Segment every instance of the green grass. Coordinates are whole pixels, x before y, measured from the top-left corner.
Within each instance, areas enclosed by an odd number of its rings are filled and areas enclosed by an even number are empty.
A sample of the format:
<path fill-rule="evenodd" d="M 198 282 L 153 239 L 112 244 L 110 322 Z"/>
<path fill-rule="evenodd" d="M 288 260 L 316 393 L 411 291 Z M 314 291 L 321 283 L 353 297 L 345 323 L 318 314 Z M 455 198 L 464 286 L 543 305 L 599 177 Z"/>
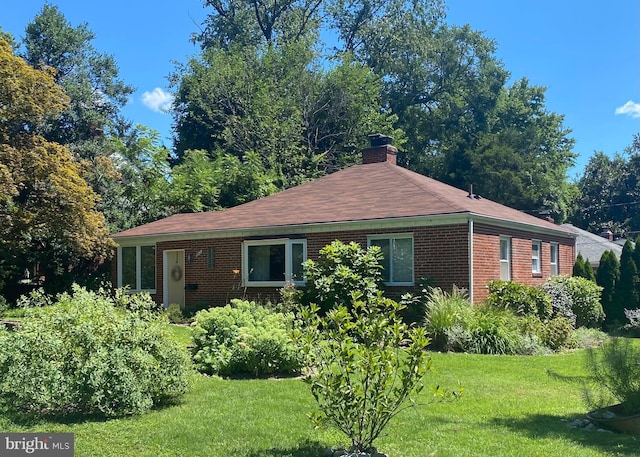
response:
<path fill-rule="evenodd" d="M 177 325 L 171 324 L 170 327 L 172 333 L 177 341 L 186 346 L 192 343 L 191 336 L 191 327 L 184 325 Z"/>
<path fill-rule="evenodd" d="M 459 381 L 464 387 L 463 397 L 457 402 L 418 406 L 405 411 L 393 420 L 386 432 L 375 444 L 391 457 L 462 457 L 466 456 L 519 457 L 549 456 L 576 457 L 640 455 L 640 437 L 572 429 L 567 426 L 567 421 L 584 415 L 586 409 L 575 386 L 552 379 L 545 374 L 547 369 L 566 374 L 582 373 L 583 352 L 562 355 L 521 357 L 456 354 L 433 354 L 434 370 L 428 375 L 427 382 L 455 388 Z M 180 405 L 154 411 L 143 416 L 109 421 L 88 421 L 70 424 L 43 422 L 27 425 L 14 423 L 7 416 L 0 416 L 0 431 L 75 432 L 76 456 L 155 456 L 182 456 L 313 457 L 321 455 L 325 448 L 348 444 L 339 432 L 329 429 L 314 429 L 306 415 L 315 407 L 306 383 L 298 379 L 272 380 L 225 380 L 195 375 L 192 389 Z M 430 394 L 427 389 L 418 397 L 418 403 L 429 403 Z"/>

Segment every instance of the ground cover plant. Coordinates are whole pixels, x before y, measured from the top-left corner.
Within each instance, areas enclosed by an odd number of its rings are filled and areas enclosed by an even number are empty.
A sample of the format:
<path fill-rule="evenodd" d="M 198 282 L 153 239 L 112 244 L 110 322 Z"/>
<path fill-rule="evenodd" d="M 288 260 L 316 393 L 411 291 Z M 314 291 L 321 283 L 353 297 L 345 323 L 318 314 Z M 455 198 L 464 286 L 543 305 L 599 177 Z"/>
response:
<path fill-rule="evenodd" d="M 378 445 L 391 457 L 512 457 L 516 456 L 611 457 L 636 457 L 640 446 L 640 437 L 595 432 L 569 426 L 575 418 L 583 418 L 587 411 L 579 390 L 573 385 L 551 379 L 545 370 L 583 374 L 585 351 L 576 352 L 546 356 L 494 356 L 456 353 L 431 353 L 434 367 L 429 380 L 441 385 L 453 385 L 458 381 L 465 386 L 465 394 L 459 401 L 420 407 L 421 403 L 432 401 L 432 392 L 425 388 L 416 398 L 417 406 L 396 417 L 380 437 Z M 317 407 L 306 385 L 301 379 L 233 380 L 200 376 L 179 405 L 149 412 L 143 415 L 103 421 L 57 422 L 42 419 L 27 423 L 13 421 L 9 416 L 0 413 L 0 429 L 6 432 L 74 432 L 77 457 L 174 457 L 181 456 L 204 457 L 232 455 L 238 457 L 315 457 L 323 455 L 326 448 L 349 444 L 339 432 L 326 428 L 316 429 L 306 416 Z"/>
<path fill-rule="evenodd" d="M 161 314 L 153 310 L 154 304 L 148 295 L 129 295 L 118 292 L 114 298 L 107 291 L 93 292 L 75 286 L 70 294 L 65 293 L 43 304 L 36 294 L 24 317 L 17 329 L 0 333 L 0 403 L 9 411 L 31 417 L 95 415 L 106 417 L 114 417 L 144 412 L 154 407 L 175 402 L 186 392 L 191 371 L 187 350 L 173 338 L 167 322 Z"/>

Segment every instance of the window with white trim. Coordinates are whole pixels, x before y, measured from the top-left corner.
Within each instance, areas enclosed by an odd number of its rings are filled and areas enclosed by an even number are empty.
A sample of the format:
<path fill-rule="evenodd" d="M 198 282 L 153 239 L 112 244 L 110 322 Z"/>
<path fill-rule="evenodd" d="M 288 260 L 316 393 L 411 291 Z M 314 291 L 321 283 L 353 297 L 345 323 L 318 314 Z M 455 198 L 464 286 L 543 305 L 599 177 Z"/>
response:
<path fill-rule="evenodd" d="M 243 278 L 247 286 L 284 286 L 287 281 L 296 284 L 304 284 L 303 264 L 306 259 L 306 239 L 271 239 L 269 240 L 260 240 L 244 241 L 243 246 Z"/>
<path fill-rule="evenodd" d="M 132 291 L 143 291 L 154 292 L 156 288 L 156 248 L 154 244 L 149 246 L 130 246 L 118 248 L 118 287 L 127 287 Z"/>
<path fill-rule="evenodd" d="M 506 281 L 511 281 L 510 271 L 511 273 L 511 241 L 510 237 L 504 236 L 500 236 L 500 279 Z"/>
<path fill-rule="evenodd" d="M 550 275 L 559 275 L 558 258 L 559 248 L 558 243 L 550 243 Z"/>
<path fill-rule="evenodd" d="M 376 246 L 380 247 L 383 257 L 382 262 L 383 269 L 382 274 L 384 282 L 389 285 L 413 285 L 414 279 L 414 263 L 413 240 L 413 234 L 409 233 L 402 234 L 382 235 L 373 235 L 368 237 L 368 246 Z"/>
<path fill-rule="evenodd" d="M 537 240 L 532 240 L 532 272 L 537 274 L 541 273 L 541 241 Z"/>

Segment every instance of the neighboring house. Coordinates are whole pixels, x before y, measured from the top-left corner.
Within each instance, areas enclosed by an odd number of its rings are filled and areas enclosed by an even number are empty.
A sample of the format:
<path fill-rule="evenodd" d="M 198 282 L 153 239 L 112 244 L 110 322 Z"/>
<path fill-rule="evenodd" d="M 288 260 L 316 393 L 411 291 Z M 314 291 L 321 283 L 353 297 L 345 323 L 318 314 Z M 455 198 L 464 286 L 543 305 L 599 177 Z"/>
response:
<path fill-rule="evenodd" d="M 172 303 L 190 306 L 203 303 L 220 306 L 235 296 L 279 300 L 279 290 L 288 282 L 304 286 L 302 261 L 317 258 L 320 249 L 334 240 L 380 246 L 384 255 L 384 277 L 387 291 L 394 296 L 407 291 L 416 291 L 419 278 L 426 277 L 447 291 L 454 285 L 467 289 L 473 301 L 477 303 L 487 296 L 486 282 L 496 279 L 512 280 L 527 284 L 541 284 L 550 274 L 571 274 L 575 256 L 575 235 L 568 229 L 439 182 L 396 165 L 396 149 L 387 137 L 372 134 L 372 146 L 363 151 L 363 163 L 264 198 L 222 211 L 175 215 L 112 235 L 118 245 L 113 282 L 119 286 L 128 285 L 132 291 L 149 291 L 156 301 L 167 306 Z"/>
<path fill-rule="evenodd" d="M 613 251 L 619 260 L 622 252 L 622 246 L 612 240 L 614 236 L 609 232 L 604 232 L 599 235 L 581 229 L 570 224 L 563 224 L 562 226 L 567 228 L 576 234 L 576 255 L 581 254 L 584 260 L 588 260 L 591 265 L 594 272 L 598 269 L 601 256 L 606 251 Z M 609 238 L 604 237 L 610 235 Z"/>

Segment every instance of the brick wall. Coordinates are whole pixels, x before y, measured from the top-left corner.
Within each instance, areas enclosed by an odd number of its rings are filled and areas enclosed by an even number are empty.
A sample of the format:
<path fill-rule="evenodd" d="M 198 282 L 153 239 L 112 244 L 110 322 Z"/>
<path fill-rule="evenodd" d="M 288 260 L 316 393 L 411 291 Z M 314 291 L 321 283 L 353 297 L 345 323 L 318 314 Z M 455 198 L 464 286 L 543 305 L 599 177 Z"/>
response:
<path fill-rule="evenodd" d="M 156 293 L 153 298 L 161 304 L 163 299 L 163 251 L 180 249 L 185 251 L 185 265 L 184 274 L 185 284 L 196 284 L 198 289 L 185 291 L 186 306 L 193 306 L 202 303 L 221 307 L 232 298 L 245 298 L 279 301 L 279 288 L 245 287 L 241 284 L 242 238 L 161 242 L 156 245 Z M 375 230 L 306 234 L 308 258 L 317 259 L 319 250 L 336 239 L 346 242 L 355 241 L 366 247 L 368 235 L 411 232 L 414 238 L 414 275 L 416 282 L 423 277 L 428 277 L 435 286 L 451 291 L 453 285 L 469 289 L 469 230 L 466 224 L 435 227 L 415 227 L 406 229 Z M 549 241 L 559 242 L 559 266 L 561 274 L 571 274 L 575 252 L 570 238 L 557 240 L 519 231 L 498 229 L 494 227 L 476 224 L 474 228 L 474 301 L 478 302 L 486 297 L 486 285 L 488 281 L 500 278 L 499 235 L 511 236 L 512 247 L 511 279 L 527 284 L 540 284 L 550 275 L 549 254 Z M 531 238 L 542 240 L 542 274 L 537 277 L 531 273 Z M 406 287 L 393 287 L 388 290 L 389 295 L 395 298 L 408 291 L 419 292 Z M 214 253 L 213 269 L 208 265 L 207 255 L 211 247 Z"/>
<path fill-rule="evenodd" d="M 540 285 L 551 275 L 550 252 L 552 242 L 558 243 L 558 274 L 571 275 L 575 256 L 574 242 L 572 238 L 559 238 L 517 230 L 499 228 L 478 224 L 474 228 L 474 299 L 476 303 L 486 298 L 487 294 L 486 284 L 491 280 L 500 279 L 499 244 L 500 236 L 508 236 L 511 240 L 511 280 L 520 283 L 530 285 Z M 540 257 L 541 273 L 532 273 L 532 244 L 533 240 L 541 241 L 541 253 Z"/>

